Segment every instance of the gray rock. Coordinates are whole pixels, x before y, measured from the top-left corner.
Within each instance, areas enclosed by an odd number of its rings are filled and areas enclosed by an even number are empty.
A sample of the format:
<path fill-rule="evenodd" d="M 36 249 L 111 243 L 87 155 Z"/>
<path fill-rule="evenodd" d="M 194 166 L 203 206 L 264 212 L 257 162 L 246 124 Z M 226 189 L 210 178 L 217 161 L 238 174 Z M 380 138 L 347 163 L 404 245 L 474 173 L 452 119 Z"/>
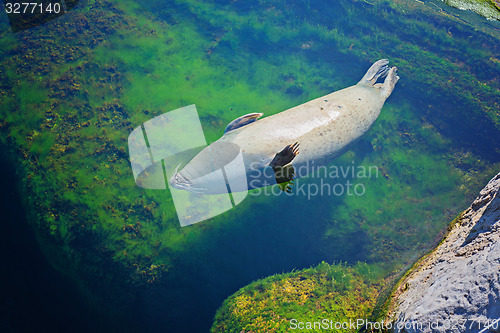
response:
<path fill-rule="evenodd" d="M 500 172 L 490 181 L 470 207 L 463 213 L 442 243 L 429 255 L 421 260 L 399 286 L 392 301 L 393 309 L 390 315 L 395 321 L 393 331 L 409 333 L 416 332 L 500 332 Z"/>

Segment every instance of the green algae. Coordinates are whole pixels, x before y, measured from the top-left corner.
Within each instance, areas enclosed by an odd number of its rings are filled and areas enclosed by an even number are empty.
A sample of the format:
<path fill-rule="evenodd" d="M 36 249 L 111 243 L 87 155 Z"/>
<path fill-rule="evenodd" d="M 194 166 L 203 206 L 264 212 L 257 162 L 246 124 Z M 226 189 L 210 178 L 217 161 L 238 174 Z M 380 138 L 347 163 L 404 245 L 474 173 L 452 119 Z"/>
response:
<path fill-rule="evenodd" d="M 33 142 L 30 148 L 30 152 L 34 154 L 39 158 L 43 158 L 47 156 L 49 153 L 55 142 L 55 137 L 56 136 L 51 133 L 44 133 L 44 134 L 37 136 L 33 139 Z"/>
<path fill-rule="evenodd" d="M 370 246 L 376 251 L 368 257 L 385 266 L 411 259 L 404 259 L 398 256 L 412 256 L 419 251 L 444 227 L 444 221 L 456 213 L 455 209 L 446 210 L 442 207 L 454 207 L 454 202 L 464 194 L 456 191 L 463 181 L 460 171 L 447 162 L 443 155 L 450 148 L 448 143 L 429 125 L 422 127 L 421 132 L 408 129 L 419 128 L 418 121 L 408 116 L 409 105 L 387 106 L 380 117 L 378 123 L 372 130 L 372 139 L 368 147 L 372 147 L 377 153 L 366 156 L 360 164 L 367 168 L 372 165 L 378 166 L 381 175 L 365 180 L 366 192 L 362 197 L 347 196 L 340 207 L 334 209 L 333 217 L 326 233 L 331 244 L 338 244 L 334 239 L 362 230 L 369 236 Z M 354 147 L 353 160 L 361 152 Z M 339 251 L 342 246 L 340 242 L 332 251 Z M 351 225 L 346 232 L 342 226 Z M 435 140 L 439 140 L 440 145 L 435 145 Z M 399 230 L 396 238 L 394 230 Z M 399 133 L 394 136 L 389 133 Z"/>
<path fill-rule="evenodd" d="M 305 327 L 306 323 L 327 321 L 328 332 L 356 332 L 356 329 L 335 328 L 335 323 L 343 324 L 363 318 L 368 319 L 376 298 L 375 296 L 382 286 L 379 278 L 366 263 L 359 263 L 353 267 L 349 267 L 342 264 L 330 265 L 324 262 L 317 266 L 296 272 L 274 275 L 247 285 L 225 300 L 215 317 L 211 332 L 287 332 L 300 322 Z M 320 332 L 325 329 L 318 325 L 314 328 L 308 328 L 309 332 Z"/>

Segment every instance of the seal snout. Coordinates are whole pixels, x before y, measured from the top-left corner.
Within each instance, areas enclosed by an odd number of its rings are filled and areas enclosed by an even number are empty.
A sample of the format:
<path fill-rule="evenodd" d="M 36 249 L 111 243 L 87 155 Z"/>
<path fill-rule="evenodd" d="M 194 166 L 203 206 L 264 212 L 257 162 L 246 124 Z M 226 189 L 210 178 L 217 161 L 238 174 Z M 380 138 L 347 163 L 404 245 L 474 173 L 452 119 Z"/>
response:
<path fill-rule="evenodd" d="M 178 189 L 182 189 L 186 190 L 191 187 L 191 182 L 179 173 L 177 172 L 176 171 L 169 181 L 170 185 L 173 185 L 171 186 Z"/>
<path fill-rule="evenodd" d="M 169 181 L 170 185 L 175 188 L 180 190 L 184 190 L 192 192 L 199 193 L 203 192 L 205 191 L 201 188 L 195 187 L 192 182 L 176 170 L 176 171 Z"/>

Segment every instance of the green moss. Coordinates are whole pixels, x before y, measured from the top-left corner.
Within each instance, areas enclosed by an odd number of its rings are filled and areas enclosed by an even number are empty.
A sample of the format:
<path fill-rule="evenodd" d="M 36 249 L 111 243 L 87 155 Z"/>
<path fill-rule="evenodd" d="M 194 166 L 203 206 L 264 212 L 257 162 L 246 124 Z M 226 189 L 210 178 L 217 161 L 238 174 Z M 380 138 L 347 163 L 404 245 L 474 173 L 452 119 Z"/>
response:
<path fill-rule="evenodd" d="M 378 283 L 374 283 L 375 275 L 366 263 L 359 263 L 354 267 L 349 267 L 342 264 L 332 265 L 323 262 L 315 267 L 290 273 L 275 275 L 252 283 L 241 289 L 225 300 L 215 317 L 211 332 L 238 332 L 242 331 L 259 332 L 288 332 L 295 322 L 309 323 L 320 322 L 326 318 L 333 323 L 342 323 L 356 320 L 360 318 L 368 318 L 377 295 L 382 285 Z M 333 325 L 329 332 L 356 332 L 357 330 L 336 329 Z M 316 325 L 316 329 L 309 329 L 310 332 L 319 332 L 323 330 Z"/>
<path fill-rule="evenodd" d="M 44 158 L 49 154 L 51 149 L 54 145 L 56 139 L 54 134 L 50 133 L 45 133 L 38 135 L 34 136 L 32 144 L 30 148 L 30 152 L 34 154 L 40 158 Z"/>

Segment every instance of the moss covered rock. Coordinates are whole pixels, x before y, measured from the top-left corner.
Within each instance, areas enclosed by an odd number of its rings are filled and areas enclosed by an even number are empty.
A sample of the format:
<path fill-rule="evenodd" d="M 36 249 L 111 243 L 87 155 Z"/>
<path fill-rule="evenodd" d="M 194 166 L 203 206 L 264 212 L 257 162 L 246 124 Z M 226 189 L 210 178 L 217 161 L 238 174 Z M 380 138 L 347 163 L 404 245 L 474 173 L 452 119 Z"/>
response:
<path fill-rule="evenodd" d="M 312 328 L 307 332 L 319 332 L 326 327 L 332 332 L 347 332 L 340 325 L 362 318 L 368 318 L 374 305 L 383 283 L 378 282 L 375 275 L 367 264 L 359 264 L 353 268 L 341 264 L 331 265 L 323 262 L 316 267 L 289 273 L 276 275 L 254 282 L 238 291 L 227 299 L 217 313 L 211 331 L 215 333 L 232 332 L 286 332 L 294 328 Z"/>

